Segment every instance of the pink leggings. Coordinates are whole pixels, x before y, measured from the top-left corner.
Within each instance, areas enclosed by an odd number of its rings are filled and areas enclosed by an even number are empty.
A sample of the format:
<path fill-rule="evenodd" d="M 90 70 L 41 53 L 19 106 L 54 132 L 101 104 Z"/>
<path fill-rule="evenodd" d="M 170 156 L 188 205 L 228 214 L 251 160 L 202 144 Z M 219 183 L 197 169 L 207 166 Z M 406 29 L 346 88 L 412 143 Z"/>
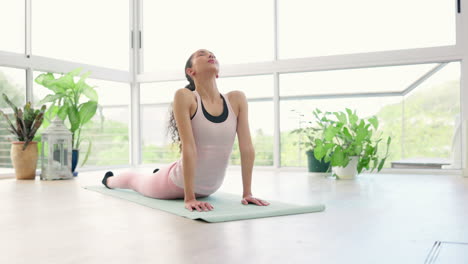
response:
<path fill-rule="evenodd" d="M 179 187 L 173 183 L 169 176 L 170 170 L 177 164 L 174 162 L 153 174 L 142 174 L 129 171 L 107 178 L 107 185 L 111 188 L 131 189 L 145 196 L 160 199 L 179 199 L 185 197 L 184 189 Z M 207 195 L 194 194 L 197 197 L 206 197 Z"/>

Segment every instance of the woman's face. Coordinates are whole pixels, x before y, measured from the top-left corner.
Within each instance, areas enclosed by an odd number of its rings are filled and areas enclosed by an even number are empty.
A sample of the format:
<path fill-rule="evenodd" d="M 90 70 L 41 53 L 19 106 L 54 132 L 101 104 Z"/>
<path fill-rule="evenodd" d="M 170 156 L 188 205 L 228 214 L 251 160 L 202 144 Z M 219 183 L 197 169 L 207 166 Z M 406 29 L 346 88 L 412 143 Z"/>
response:
<path fill-rule="evenodd" d="M 209 51 L 204 49 L 200 49 L 193 54 L 192 59 L 192 69 L 195 73 L 200 72 L 212 72 L 216 75 L 218 74 L 219 70 L 219 63 L 215 56 L 212 52 Z"/>

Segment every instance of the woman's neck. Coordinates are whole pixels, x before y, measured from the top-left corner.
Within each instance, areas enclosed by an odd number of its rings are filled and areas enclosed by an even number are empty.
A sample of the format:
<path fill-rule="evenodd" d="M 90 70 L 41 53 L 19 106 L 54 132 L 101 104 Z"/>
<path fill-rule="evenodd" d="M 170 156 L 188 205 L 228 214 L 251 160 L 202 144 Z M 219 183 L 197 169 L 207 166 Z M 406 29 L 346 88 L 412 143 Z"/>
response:
<path fill-rule="evenodd" d="M 208 78 L 210 79 L 195 80 L 195 84 L 196 90 L 199 94 L 202 97 L 206 100 L 213 102 L 217 101 L 220 97 L 220 94 L 218 90 L 215 78 Z"/>

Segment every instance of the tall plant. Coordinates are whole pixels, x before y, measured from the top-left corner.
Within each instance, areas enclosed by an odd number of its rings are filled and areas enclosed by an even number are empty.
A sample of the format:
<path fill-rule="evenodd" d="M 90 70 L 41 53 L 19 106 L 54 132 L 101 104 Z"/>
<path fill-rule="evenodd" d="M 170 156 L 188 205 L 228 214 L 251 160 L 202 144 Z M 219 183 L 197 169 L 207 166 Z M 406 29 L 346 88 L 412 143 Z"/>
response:
<path fill-rule="evenodd" d="M 24 142 L 23 149 L 24 151 L 28 145 L 34 138 L 37 131 L 42 124 L 44 119 L 44 113 L 47 107 L 44 105 L 39 109 L 35 110 L 31 106 L 31 102 L 27 102 L 23 109 L 19 108 L 12 103 L 9 99 L 6 94 L 2 94 L 4 101 L 13 109 L 15 118 L 15 122 L 16 126 L 11 121 L 6 113 L 0 110 L 0 114 L 4 116 L 10 126 L 9 130 L 12 134 L 16 136 L 18 140 Z"/>
<path fill-rule="evenodd" d="M 389 147 L 391 142 L 391 136 L 386 139 L 386 153 L 384 157 L 378 155 L 378 148 L 379 144 L 382 140 L 381 135 L 373 135 L 378 128 L 379 124 L 376 115 L 366 119 L 359 118 L 356 113 L 347 108 L 345 112 L 323 112 L 316 108 L 313 113 L 317 123 L 323 132 L 322 138 L 315 138 L 315 148 L 314 155 L 320 161 L 323 157 L 326 162 L 331 162 L 332 166 L 344 167 L 348 165 L 351 156 L 358 156 L 358 164 L 357 169 L 360 174 L 364 168 L 371 171 L 377 169 L 379 172 L 383 167 L 388 156 Z"/>
<path fill-rule="evenodd" d="M 86 83 L 86 80 L 92 72 L 86 72 L 80 76 L 81 68 L 78 68 L 57 78 L 54 77 L 53 73 L 44 73 L 35 78 L 35 82 L 54 92 L 46 96 L 41 101 L 41 103 L 53 103 L 46 113 L 46 117 L 50 120 L 57 115 L 63 120 L 69 120 L 69 129 L 72 134 L 72 145 L 73 149 L 79 149 L 82 142 L 81 133 L 84 125 L 89 122 L 96 113 L 98 105 L 98 96 L 96 90 L 91 86 Z M 90 152 L 91 146 L 91 140 L 83 163 L 84 164 Z M 84 97 L 89 100 L 83 102 Z M 79 79 L 76 83 L 75 81 L 79 76 Z"/>

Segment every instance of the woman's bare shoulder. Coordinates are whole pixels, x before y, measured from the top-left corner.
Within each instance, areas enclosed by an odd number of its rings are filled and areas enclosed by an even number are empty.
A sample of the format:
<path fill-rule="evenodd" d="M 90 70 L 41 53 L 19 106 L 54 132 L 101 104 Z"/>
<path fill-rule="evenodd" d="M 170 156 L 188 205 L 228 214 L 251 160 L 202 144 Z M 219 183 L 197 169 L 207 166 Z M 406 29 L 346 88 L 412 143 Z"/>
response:
<path fill-rule="evenodd" d="M 230 102 L 234 101 L 238 103 L 246 100 L 246 97 L 244 92 L 243 91 L 235 90 L 227 93 L 228 98 L 230 101 Z"/>
<path fill-rule="evenodd" d="M 173 99 L 175 109 L 178 109 L 178 111 L 188 111 L 188 112 L 192 117 L 195 112 L 197 107 L 197 103 L 195 94 L 190 90 L 186 88 L 181 88 L 177 90 L 176 91 L 174 95 L 174 101 Z"/>
<path fill-rule="evenodd" d="M 247 102 L 247 99 L 244 92 L 237 90 L 233 90 L 235 91 L 231 91 L 226 94 L 231 105 L 235 112 L 236 116 L 238 116 L 241 109 Z"/>
<path fill-rule="evenodd" d="M 186 88 L 179 88 L 181 89 L 177 89 L 174 95 L 174 97 L 190 97 L 193 93 L 192 91 Z"/>
<path fill-rule="evenodd" d="M 196 97 L 194 93 L 190 90 L 186 88 L 181 88 L 177 90 L 176 91 L 174 95 L 174 102 L 178 101 L 189 102 L 196 102 Z"/>

